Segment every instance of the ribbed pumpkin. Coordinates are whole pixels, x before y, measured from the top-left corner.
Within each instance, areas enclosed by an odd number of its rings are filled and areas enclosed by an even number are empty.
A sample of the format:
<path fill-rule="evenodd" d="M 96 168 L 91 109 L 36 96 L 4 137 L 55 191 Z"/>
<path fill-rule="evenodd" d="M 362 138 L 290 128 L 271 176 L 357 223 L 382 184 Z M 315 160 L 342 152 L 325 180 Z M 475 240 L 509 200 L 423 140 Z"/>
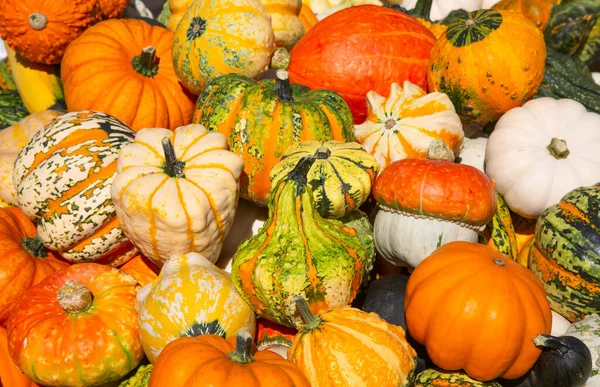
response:
<path fill-rule="evenodd" d="M 499 10 L 507 10 L 517 12 L 525 16 L 534 23 L 542 32 L 549 20 L 553 7 L 557 4 L 561 2 L 561 0 L 503 0 L 493 6 L 492 9 Z"/>
<path fill-rule="evenodd" d="M 347 306 L 331 308 L 318 316 L 313 315 L 304 299 L 297 297 L 296 302 L 305 324 L 295 337 L 292 346 L 289 350 L 289 356 L 304 372 L 313 386 L 325 387 L 342 386 L 363 386 L 367 387 L 396 386 L 408 386 L 412 380 L 414 370 L 416 363 L 416 353 L 406 340 L 404 330 L 400 327 L 388 323 L 374 313 L 369 313 Z"/>
<path fill-rule="evenodd" d="M 8 351 L 7 332 L 4 327 L 0 326 L 0 383 L 4 386 L 9 387 L 13 386 L 16 387 L 40 387 L 18 368 L 12 359 Z"/>
<path fill-rule="evenodd" d="M 213 334 L 225 337 L 235 336 L 241 328 L 248 329 L 253 336 L 255 328 L 255 315 L 234 288 L 229 275 L 218 268 L 197 252 L 172 257 L 164 265 L 157 279 L 142 288 L 137 297 L 137 308 L 139 315 L 140 335 L 145 352 L 149 360 L 154 363 L 161 352 L 171 341 L 181 337 L 194 337 L 207 334 Z"/>
<path fill-rule="evenodd" d="M 362 144 L 365 149 L 376 158 L 382 170 L 394 161 L 406 158 L 426 158 L 429 145 L 432 140 L 437 139 L 444 141 L 456 156 L 461 148 L 464 136 L 461 121 L 447 95 L 439 92 L 428 94 L 422 89 L 409 81 L 405 81 L 403 87 L 396 83 L 392 83 L 389 97 L 387 98 L 371 90 L 367 95 L 368 112 L 366 121 L 360 125 L 355 125 L 355 135 L 358 142 Z"/>
<path fill-rule="evenodd" d="M 133 276 L 138 282 L 142 286 L 144 286 L 156 279 L 160 271 L 160 269 L 151 261 L 147 258 L 140 254 L 136 256 L 127 262 L 123 265 L 119 267 L 119 269 Z"/>
<path fill-rule="evenodd" d="M 72 262 L 84 262 L 93 261 L 118 265 L 125 262 L 135 255 L 135 251 L 121 229 L 110 196 L 110 187 L 116 173 L 118 153 L 121 146 L 134 141 L 135 132 L 116 118 L 102 113 L 90 111 L 65 113 L 36 134 L 19 154 L 15 162 L 13 178 L 16 187 L 19 206 L 37 225 L 38 234 L 48 249 L 58 252 L 66 259 Z"/>
<path fill-rule="evenodd" d="M 59 64 L 67 46 L 88 27 L 100 20 L 103 16 L 98 4 L 98 0 L 71 0 L 68 5 L 60 1 L 26 0 L 1 0 L 0 5 L 0 36 L 19 54 L 30 61 L 48 64 Z"/>
<path fill-rule="evenodd" d="M 531 369 L 542 351 L 530 340 L 538 334 L 549 334 L 551 329 L 551 313 L 542 284 L 529 270 L 502 254 L 485 245 L 466 242 L 451 242 L 439 248 L 421 262 L 411 275 L 406 288 L 405 307 L 407 328 L 413 338 L 426 346 L 428 355 L 438 367 L 448 370 L 464 370 L 470 377 L 482 381 L 488 381 L 498 378 L 516 379 Z"/>
<path fill-rule="evenodd" d="M 158 128 L 143 129 L 137 133 L 134 142 L 123 147 L 120 152 L 117 173 L 111 188 L 111 197 L 124 232 L 135 246 L 159 267 L 172 255 L 193 252 L 201 253 L 213 263 L 218 259 L 223 242 L 233 222 L 238 199 L 239 179 L 242 168 L 242 159 L 227 149 L 227 140 L 221 133 L 210 133 L 201 125 L 188 125 L 178 128 L 174 131 Z"/>
<path fill-rule="evenodd" d="M 51 275 L 38 284 L 30 288 L 18 304 L 8 320 L 8 344 L 10 354 L 20 368 L 38 384 L 58 386 L 81 386 L 98 385 L 119 380 L 135 368 L 144 356 L 137 325 L 137 314 L 134 307 L 136 294 L 140 288 L 135 278 L 117 269 L 93 263 L 83 263 L 70 266 Z"/>
<path fill-rule="evenodd" d="M 326 218 L 341 218 L 362 205 L 370 195 L 372 184 L 379 170 L 379 166 L 374 157 L 370 155 L 357 143 L 345 143 L 334 141 L 321 142 L 317 141 L 306 141 L 289 148 L 283 155 L 281 160 L 272 170 L 270 175 L 272 186 L 275 186 L 289 174 L 303 157 L 313 157 L 315 160 L 307 175 L 307 184 L 311 185 L 315 206 L 320 215 Z"/>
<path fill-rule="evenodd" d="M 211 79 L 223 74 L 238 73 L 252 78 L 261 76 L 268 68 L 275 45 L 275 39 L 270 16 L 258 0 L 223 0 L 218 2 L 201 0 L 193 0 L 176 29 L 173 45 L 173 60 L 176 74 L 187 89 L 194 94 L 199 95 Z"/>
<path fill-rule="evenodd" d="M 57 270 L 67 266 L 66 262 L 60 261 L 45 249 L 40 239 L 36 234 L 36 228 L 26 215 L 19 209 L 15 207 L 9 208 L 0 208 L 0 325 L 4 326 L 9 315 L 17 302 L 26 290 Z"/>
<path fill-rule="evenodd" d="M 348 107 L 340 96 L 333 92 L 325 90 L 312 91 L 303 86 L 290 84 L 287 73 L 283 70 L 277 70 L 277 81 L 265 80 L 258 83 L 248 78 L 235 74 L 215 78 L 198 98 L 193 122 L 202 124 L 211 131 L 217 131 L 225 135 L 228 139 L 230 150 L 241 156 L 244 161 L 244 171 L 241 178 L 241 197 L 266 206 L 271 188 L 269 174 L 273 166 L 278 162 L 289 147 L 301 141 L 311 140 L 324 141 L 332 140 L 343 141 L 354 141 L 352 116 Z"/>
<path fill-rule="evenodd" d="M 544 71 L 546 50 L 543 35 L 536 26 L 522 15 L 511 11 L 479 10 L 459 18 L 449 26 L 446 32 L 436 43 L 432 50 L 427 70 L 427 78 L 430 91 L 440 91 L 448 94 L 457 112 L 462 118 L 483 125 L 496 121 L 503 113 L 528 101 L 534 95 L 542 81 Z"/>
<path fill-rule="evenodd" d="M 178 81 L 171 58 L 171 48 L 173 41 L 173 34 L 162 27 L 152 26 L 143 20 L 125 19 L 114 19 L 101 22 L 88 29 L 70 44 L 61 63 L 61 73 L 67 106 L 70 111 L 95 110 L 109 114 L 121 120 L 135 130 L 152 127 L 176 128 L 190 123 L 193 112 L 194 102 L 185 89 Z"/>
<path fill-rule="evenodd" d="M 535 243 L 529 254 L 529 267 L 542 281 L 552 308 L 570 321 L 575 322 L 592 313 L 600 313 L 600 183 L 594 186 L 576 188 L 564 196 L 559 203 L 546 209 L 538 219 L 535 230 Z"/>
<path fill-rule="evenodd" d="M 0 132 L 0 199 L 8 203 L 15 205 L 17 204 L 16 190 L 12 181 L 15 160 L 21 150 L 36 133 L 62 113 L 52 110 L 45 110 L 30 115 L 19 122 L 1 131 Z"/>
<path fill-rule="evenodd" d="M 499 383 L 494 381 L 488 382 L 481 382 L 471 378 L 466 374 L 458 372 L 445 372 L 440 370 L 430 369 L 426 369 L 416 376 L 412 387 L 502 387 Z"/>
<path fill-rule="evenodd" d="M 315 314 L 332 306 L 350 304 L 372 267 L 374 256 L 372 249 L 372 229 L 365 216 L 354 220 L 358 225 L 353 227 L 336 220 L 322 218 L 316 210 L 311 186 L 307 182 L 307 174 L 316 159 L 311 156 L 305 156 L 299 161 L 291 172 L 275 186 L 269 204 L 269 218 L 258 233 L 241 244 L 233 258 L 232 277 L 235 287 L 258 315 L 287 326 L 296 327 L 302 325 L 302 320 L 295 312 L 294 295 L 304 295 Z"/>
<path fill-rule="evenodd" d="M 367 115 L 366 96 L 370 90 L 386 96 L 389 92 L 391 84 L 395 82 L 402 83 L 407 80 L 422 88 L 426 88 L 426 67 L 430 52 L 435 40 L 433 34 L 416 20 L 404 13 L 384 7 L 372 5 L 361 5 L 339 11 L 323 20 L 310 30 L 292 50 L 288 71 L 292 82 L 301 84 L 314 89 L 326 89 L 338 92 L 348 103 L 356 124 L 363 123 Z M 391 39 L 392 35 L 399 39 Z"/>

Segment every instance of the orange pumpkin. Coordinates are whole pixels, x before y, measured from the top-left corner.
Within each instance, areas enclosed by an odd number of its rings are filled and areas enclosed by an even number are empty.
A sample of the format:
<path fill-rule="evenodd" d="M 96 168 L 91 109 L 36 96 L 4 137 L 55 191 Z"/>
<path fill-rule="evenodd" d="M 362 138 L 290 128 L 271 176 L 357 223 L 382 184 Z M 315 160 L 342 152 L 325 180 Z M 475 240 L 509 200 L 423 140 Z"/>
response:
<path fill-rule="evenodd" d="M 137 131 L 143 128 L 157 127 L 173 129 L 191 123 L 194 104 L 191 97 L 180 84 L 173 68 L 171 57 L 171 46 L 173 42 L 173 34 L 164 28 L 150 25 L 143 20 L 123 19 L 112 19 L 97 24 L 89 29 L 69 45 L 61 65 L 61 74 L 68 111 L 91 110 L 103 112 L 118 118 Z"/>
<path fill-rule="evenodd" d="M 59 269 L 68 266 L 68 264 L 55 258 L 44 246 L 41 240 L 36 234 L 36 227 L 22 211 L 15 207 L 0 208 L 0 325 L 4 326 L 9 315 L 16 303 L 29 288 Z"/>
<path fill-rule="evenodd" d="M 0 386 L 9 387 L 40 387 L 35 383 L 16 366 L 8 351 L 7 338 L 7 332 L 5 328 L 0 326 Z"/>
<path fill-rule="evenodd" d="M 303 3 L 301 7 L 300 13 L 298 16 L 304 27 L 305 31 L 305 33 L 307 32 L 319 21 L 314 13 L 311 9 L 310 7 Z"/>
<path fill-rule="evenodd" d="M 137 255 L 132 259 L 127 262 L 123 265 L 119 267 L 119 269 L 133 276 L 138 282 L 142 286 L 144 286 L 151 282 L 158 277 L 160 270 L 155 264 L 143 255 Z"/>
<path fill-rule="evenodd" d="M 256 387 L 268 386 L 289 387 L 310 387 L 309 382 L 298 367 L 292 362 L 271 351 L 257 351 L 251 335 L 246 331 L 241 331 L 238 335 L 225 339 L 217 335 L 201 335 L 193 338 L 187 337 L 176 339 L 167 345 L 156 360 L 147 387 L 181 386 L 207 386 L 218 387 L 233 386 Z"/>
<path fill-rule="evenodd" d="M 520 13 L 536 24 L 539 29 L 543 31 L 550 18 L 551 12 L 553 7 L 561 2 L 561 0 L 502 0 L 494 5 L 491 9 L 502 10 L 508 10 Z"/>
<path fill-rule="evenodd" d="M 0 34 L 10 47 L 23 57 L 33 62 L 49 64 L 59 64 L 68 45 L 87 28 L 101 19 L 102 15 L 98 5 L 98 0 L 72 0 L 67 3 L 62 1 L 26 0 L 1 0 L 0 5 Z"/>
<path fill-rule="evenodd" d="M 469 376 L 484 382 L 500 377 L 510 379 L 518 378 L 530 370 L 540 355 L 541 349 L 537 348 L 532 339 L 539 334 L 549 334 L 551 330 L 551 312 L 542 284 L 533 273 L 507 256 L 486 245 L 466 242 L 452 242 L 442 246 L 421 262 L 411 275 L 406 288 L 405 307 L 407 328 L 414 339 L 425 346 L 432 361 L 441 368 L 449 370 L 464 369 Z"/>

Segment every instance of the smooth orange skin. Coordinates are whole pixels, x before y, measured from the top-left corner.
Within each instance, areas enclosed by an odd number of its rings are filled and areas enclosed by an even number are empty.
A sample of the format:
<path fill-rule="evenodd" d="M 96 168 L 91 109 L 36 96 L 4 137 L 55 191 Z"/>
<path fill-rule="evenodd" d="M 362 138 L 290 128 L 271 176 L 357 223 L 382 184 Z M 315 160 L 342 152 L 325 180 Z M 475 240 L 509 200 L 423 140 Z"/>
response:
<path fill-rule="evenodd" d="M 415 19 L 401 12 L 384 7 L 372 5 L 361 5 L 340 10 L 317 23 L 292 49 L 288 72 L 292 83 L 298 83 L 314 89 L 324 89 L 336 91 L 342 96 L 351 109 L 355 123 L 359 124 L 365 121 L 367 114 L 366 94 L 370 91 L 375 91 L 381 95 L 388 95 L 393 82 L 401 84 L 407 80 L 426 90 L 426 67 L 435 38 L 429 30 Z"/>
<path fill-rule="evenodd" d="M 377 178 L 373 187 L 373 195 L 379 204 L 386 207 L 415 214 L 435 217 L 463 222 L 475 225 L 485 225 L 493 218 L 497 203 L 495 188 L 493 182 L 482 172 L 475 168 L 468 165 L 458 164 L 447 161 L 437 160 L 403 159 L 395 162 L 386 167 Z"/>
<path fill-rule="evenodd" d="M 11 387 L 40 387 L 35 383 L 16 366 L 8 351 L 7 338 L 7 332 L 5 328 L 0 326 L 0 386 Z"/>
<path fill-rule="evenodd" d="M 140 254 L 136 256 L 132 259 L 128 261 L 123 265 L 119 267 L 119 269 L 133 276 L 138 282 L 142 286 L 144 286 L 151 282 L 158 277 L 160 270 L 154 263 L 144 256 Z"/>
<path fill-rule="evenodd" d="M 36 227 L 22 211 L 15 207 L 8 207 L 0 209 L 0 326 L 5 326 L 7 320 L 10 313 L 14 308 L 17 302 L 28 289 L 56 271 L 69 265 L 65 262 L 60 260 L 48 251 L 47 257 L 39 258 L 32 255 L 20 243 L 26 238 L 33 238 L 37 233 Z"/>
<path fill-rule="evenodd" d="M 163 387 L 167 386 L 190 387 L 221 387 L 232 386 L 255 387 L 310 387 L 309 382 L 298 367 L 292 362 L 271 351 L 257 351 L 253 344 L 253 351 L 254 362 L 246 364 L 241 364 L 229 359 L 226 355 L 235 349 L 236 336 L 225 339 L 216 335 L 203 335 L 192 338 L 188 337 L 178 339 L 171 342 L 165 347 L 155 362 L 147 387 Z"/>
<path fill-rule="evenodd" d="M 469 376 L 484 382 L 500 377 L 514 380 L 529 371 L 539 357 L 541 350 L 535 346 L 532 339 L 538 334 L 549 334 L 551 330 L 551 312 L 542 284 L 534 274 L 523 266 L 486 245 L 466 242 L 452 242 L 442 246 L 419 264 L 412 274 L 407 284 L 405 304 L 407 328 L 416 341 L 425 345 L 432 361 L 441 368 L 449 370 L 464 369 Z M 503 262 L 504 266 L 494 263 L 496 259 Z"/>
<path fill-rule="evenodd" d="M 111 19 L 97 24 L 87 30 L 79 37 L 71 43 L 65 53 L 61 66 L 61 74 L 68 111 L 91 110 L 103 112 L 118 118 L 135 130 L 154 127 L 174 129 L 191 123 L 195 101 L 179 82 L 174 70 L 171 55 L 171 50 L 174 34 L 164 28 L 150 25 L 144 21 L 129 19 Z M 158 63 L 158 73 L 153 77 L 147 77 L 137 72 L 131 64 L 134 57 L 139 56 L 145 46 L 155 46 Z"/>

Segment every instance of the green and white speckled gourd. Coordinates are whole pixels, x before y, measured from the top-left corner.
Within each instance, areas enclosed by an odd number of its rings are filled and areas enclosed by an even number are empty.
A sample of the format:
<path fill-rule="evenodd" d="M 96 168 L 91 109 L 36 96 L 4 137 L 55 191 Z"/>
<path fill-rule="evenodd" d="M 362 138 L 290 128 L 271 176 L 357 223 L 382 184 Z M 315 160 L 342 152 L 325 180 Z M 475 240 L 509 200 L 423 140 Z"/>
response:
<path fill-rule="evenodd" d="M 592 359 L 592 371 L 590 379 L 589 378 L 585 386 L 592 387 L 600 385 L 600 316 L 597 314 L 592 314 L 587 316 L 583 319 L 571 325 L 564 334 L 566 336 L 573 336 L 578 338 L 587 346 L 591 353 Z"/>

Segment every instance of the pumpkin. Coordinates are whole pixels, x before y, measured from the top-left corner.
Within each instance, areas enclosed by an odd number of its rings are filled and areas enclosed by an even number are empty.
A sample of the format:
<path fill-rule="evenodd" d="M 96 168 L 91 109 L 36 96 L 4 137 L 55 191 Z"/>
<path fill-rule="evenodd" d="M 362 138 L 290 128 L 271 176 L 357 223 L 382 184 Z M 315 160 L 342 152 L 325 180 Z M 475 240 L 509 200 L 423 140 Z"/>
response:
<path fill-rule="evenodd" d="M 252 336 L 246 331 L 242 331 L 235 337 L 225 339 L 216 335 L 207 335 L 194 338 L 181 338 L 174 341 L 167 346 L 155 364 L 149 380 L 148 387 L 159 387 L 167 385 L 181 386 L 206 385 L 217 387 L 235 386 L 264 387 L 276 385 L 282 387 L 310 387 L 309 382 L 298 367 L 292 362 L 270 351 L 257 351 L 252 341 Z M 173 374 L 174 367 L 179 371 Z"/>
<path fill-rule="evenodd" d="M 386 98 L 371 90 L 367 95 L 368 112 L 366 121 L 360 125 L 355 125 L 355 132 L 356 140 L 371 154 L 376 158 L 382 170 L 394 161 L 406 158 L 426 158 L 428 148 L 431 141 L 435 139 L 444 141 L 457 156 L 464 138 L 461 121 L 447 95 L 438 92 L 427 94 L 424 90 L 406 80 L 402 88 L 398 83 L 392 83 L 389 97 Z"/>
<path fill-rule="evenodd" d="M 473 379 L 464 373 L 456 372 L 448 372 L 432 369 L 427 369 L 416 376 L 412 387 L 492 387 L 502 387 L 499 383 L 494 381 L 488 382 L 481 382 Z"/>
<path fill-rule="evenodd" d="M 298 16 L 304 28 L 305 33 L 313 27 L 318 21 L 317 17 L 311 9 L 310 6 L 303 2 L 301 8 L 300 13 Z"/>
<path fill-rule="evenodd" d="M 16 366 L 9 354 L 7 340 L 7 332 L 4 327 L 0 326 L 0 384 L 7 387 L 15 386 L 16 387 L 40 387 L 36 384 Z"/>
<path fill-rule="evenodd" d="M 570 321 L 575 322 L 592 313 L 600 313 L 600 184 L 593 186 L 576 188 L 565 195 L 558 203 L 547 208 L 538 219 L 535 229 L 535 242 L 529 256 L 529 267 L 543 283 L 552 309 L 559 313 Z"/>
<path fill-rule="evenodd" d="M 315 205 L 320 215 L 325 218 L 341 218 L 361 206 L 367 199 L 371 191 L 371 187 L 379 170 L 379 166 L 374 157 L 370 155 L 357 143 L 345 143 L 334 141 L 321 142 L 317 141 L 305 141 L 287 149 L 279 163 L 275 165 L 270 174 L 271 183 L 274 187 L 280 181 L 285 179 L 303 157 L 311 157 L 316 159 L 307 174 L 307 184 L 311 185 Z"/>
<path fill-rule="evenodd" d="M 180 337 L 194 337 L 207 334 L 213 334 L 225 337 L 235 336 L 243 327 L 253 334 L 255 329 L 255 315 L 234 288 L 229 275 L 215 266 L 199 253 L 189 253 L 182 255 L 174 255 L 166 262 L 157 278 L 142 288 L 137 296 L 137 310 L 139 314 L 140 334 L 145 353 L 153 364 L 168 343 Z"/>
<path fill-rule="evenodd" d="M 416 362 L 416 353 L 406 340 L 404 329 L 383 321 L 376 313 L 369 313 L 347 306 L 334 307 L 317 316 L 313 315 L 306 301 L 301 297 L 295 296 L 295 302 L 305 324 L 294 338 L 292 346 L 287 354 L 302 370 L 313 386 L 327 387 L 332 386 L 407 386 L 411 381 Z"/>
<path fill-rule="evenodd" d="M 33 62 L 48 64 L 59 64 L 67 46 L 88 27 L 100 20 L 103 16 L 98 6 L 98 0 L 75 0 L 70 2 L 68 6 L 61 2 L 48 2 L 37 0 L 3 0 L 0 4 L 0 34 L 10 47 L 23 57 Z"/>
<path fill-rule="evenodd" d="M 258 350 L 269 350 L 274 352 L 287 359 L 287 354 L 289 347 L 291 347 L 293 338 L 297 334 L 297 330 L 293 328 L 287 327 L 277 324 L 265 319 L 259 319 L 257 325 L 256 343 Z"/>
<path fill-rule="evenodd" d="M 303 86 L 290 84 L 288 74 L 283 70 L 277 70 L 277 80 L 264 80 L 259 83 L 235 73 L 215 78 L 198 98 L 193 122 L 201 124 L 212 131 L 218 131 L 227 137 L 230 150 L 242 157 L 244 161 L 244 169 L 241 179 L 241 196 L 263 206 L 267 204 L 271 188 L 270 171 L 289 147 L 301 141 L 311 140 L 322 141 L 334 140 L 339 141 L 350 141 L 354 139 L 351 113 L 341 97 L 334 92 L 323 90 L 312 91 Z"/>
<path fill-rule="evenodd" d="M 195 95 L 201 94 L 208 82 L 219 75 L 236 73 L 253 78 L 260 77 L 268 68 L 275 45 L 275 39 L 270 16 L 258 0 L 224 0 L 217 3 L 201 0 L 193 0 L 176 29 L 172 49 L 175 72 L 184 86 Z"/>
<path fill-rule="evenodd" d="M 465 137 L 464 139 L 462 148 L 455 161 L 461 164 L 473 166 L 483 172 L 485 172 L 484 168 L 485 154 L 488 138 L 484 137 L 473 138 L 475 139 Z"/>
<path fill-rule="evenodd" d="M 302 323 L 301 317 L 294 313 L 295 308 L 293 300 L 294 295 L 303 294 L 315 314 L 332 306 L 349 304 L 355 298 L 359 288 L 372 268 L 374 257 L 371 226 L 365 214 L 355 215 L 353 222 L 346 224 L 341 221 L 321 217 L 315 207 L 312 189 L 307 180 L 307 174 L 316 159 L 311 156 L 303 156 L 289 174 L 275 186 L 269 204 L 269 218 L 258 233 L 241 244 L 233 258 L 232 279 L 237 290 L 258 315 L 283 325 L 298 328 Z"/>
<path fill-rule="evenodd" d="M 119 269 L 133 276 L 138 282 L 142 286 L 144 286 L 156 279 L 160 271 L 160 269 L 151 261 L 147 258 L 142 255 L 137 255 L 132 259 L 127 262 L 123 265 L 119 267 Z"/>
<path fill-rule="evenodd" d="M 70 266 L 54 273 L 29 289 L 17 304 L 8 321 L 8 346 L 10 354 L 19 368 L 38 384 L 79 386 L 98 385 L 119 380 L 135 368 L 144 356 L 137 325 L 137 314 L 134 307 L 139 286 L 133 277 L 115 268 L 93 263 L 83 263 Z"/>
<path fill-rule="evenodd" d="M 525 16 L 534 23 L 539 29 L 543 31 L 550 18 L 553 7 L 561 2 L 561 0 L 502 0 L 494 5 L 491 9 L 500 10 L 507 10 L 519 13 Z"/>
<path fill-rule="evenodd" d="M 138 132 L 134 142 L 123 147 L 120 152 L 117 173 L 111 188 L 112 200 L 124 232 L 143 254 L 160 267 L 172 255 L 198 251 L 213 263 L 217 260 L 225 237 L 233 221 L 238 198 L 239 179 L 242 168 L 242 159 L 227 149 L 227 140 L 221 133 L 210 133 L 201 125 L 188 125 L 178 128 L 174 132 L 160 128 L 144 129 Z"/>
<path fill-rule="evenodd" d="M 429 30 L 415 19 L 405 14 L 386 7 L 371 5 L 361 5 L 339 11 L 315 25 L 292 49 L 288 71 L 292 82 L 301 84 L 314 89 L 326 89 L 336 91 L 342 96 L 349 106 L 356 124 L 364 123 L 367 114 L 366 95 L 370 90 L 382 95 L 387 95 L 390 91 L 390 85 L 395 82 L 402 84 L 407 80 L 423 89 L 426 87 L 426 66 L 435 38 Z M 390 39 L 390 36 L 398 36 L 402 39 Z"/>
<path fill-rule="evenodd" d="M 551 311 L 552 315 L 552 323 L 551 336 L 559 336 L 564 335 L 572 324 L 562 316 L 555 311 Z"/>
<path fill-rule="evenodd" d="M 548 207 L 559 202 L 560 198 L 574 188 L 593 184 L 600 181 L 600 153 L 596 151 L 600 145 L 600 137 L 596 136 L 596 130 L 600 125 L 600 114 L 587 112 L 584 106 L 577 102 L 566 99 L 557 100 L 545 97 L 530 101 L 522 107 L 511 110 L 501 118 L 488 141 L 485 158 L 487 175 L 496 182 L 497 191 L 501 194 L 512 211 L 526 218 L 536 218 Z"/>
<path fill-rule="evenodd" d="M 570 325 L 567 329 L 564 335 L 578 338 L 587 346 L 591 353 L 592 359 L 592 366 L 591 377 L 588 381 L 587 385 L 592 386 L 596 384 L 600 381 L 600 317 L 596 314 L 592 314 L 587 316 L 583 319 Z"/>
<path fill-rule="evenodd" d="M 478 241 L 478 234 L 493 218 L 497 203 L 496 193 L 492 182 L 482 172 L 471 166 L 453 163 L 447 159 L 440 159 L 436 152 L 445 149 L 448 154 L 440 157 L 453 157 L 452 153 L 443 142 L 435 139 L 429 147 L 429 160 L 407 159 L 396 161 L 382 171 L 376 180 L 373 189 L 373 194 L 379 209 L 375 217 L 374 226 L 375 245 L 380 256 L 389 262 L 397 266 L 415 267 L 438 247 L 448 242 L 458 240 L 474 242 Z"/>
<path fill-rule="evenodd" d="M 520 14 L 511 11 L 479 10 L 459 18 L 451 24 L 432 49 L 427 71 L 428 86 L 430 91 L 440 91 L 447 94 L 461 118 L 482 125 L 497 121 L 505 112 L 526 102 L 535 94 L 543 78 L 546 51 L 543 35 L 535 25 Z"/>
<path fill-rule="evenodd" d="M 464 369 L 469 376 L 480 381 L 489 381 L 499 377 L 514 379 L 524 375 L 534 364 L 541 352 L 529 339 L 539 334 L 549 334 L 551 329 L 551 313 L 542 284 L 529 270 L 506 256 L 485 245 L 466 242 L 452 242 L 442 246 L 421 262 L 411 275 L 406 288 L 405 308 L 408 331 L 417 342 L 424 344 L 431 359 L 437 366 L 449 370 Z M 516 296 L 520 302 L 514 302 Z"/>
<path fill-rule="evenodd" d="M 0 256 L 3 260 L 0 264 L 0 325 L 4 326 L 9 315 L 16 303 L 26 290 L 57 270 L 67 266 L 65 262 L 59 260 L 45 249 L 40 238 L 36 234 L 36 229 L 27 216 L 19 209 L 15 207 L 9 208 L 0 208 Z"/>
<path fill-rule="evenodd" d="M 128 19 L 114 19 L 101 22 L 88 29 L 70 44 L 65 53 L 61 66 L 61 73 L 67 106 L 70 111 L 87 110 L 95 110 L 109 114 L 121 120 L 135 130 L 152 127 L 165 127 L 173 130 L 178 127 L 189 124 L 193 113 L 194 102 L 179 82 L 174 70 L 171 58 L 171 48 L 173 40 L 173 34 L 162 27 L 152 26 L 142 20 Z"/>
<path fill-rule="evenodd" d="M 276 47 L 284 47 L 289 48 L 293 47 L 300 38 L 304 35 L 305 31 L 303 24 L 299 16 L 302 5 L 302 0 L 259 0 L 271 17 L 271 22 L 274 33 L 275 43 Z"/>
<path fill-rule="evenodd" d="M 48 249 L 56 251 L 70 262 L 85 262 L 94 261 L 118 266 L 131 258 L 137 253 L 121 229 L 110 196 L 110 187 L 116 173 L 118 153 L 121 146 L 133 141 L 135 132 L 116 118 L 100 112 L 80 111 L 61 115 L 35 134 L 19 154 L 14 164 L 13 181 L 16 187 L 18 204 L 25 214 L 37 224 L 38 234 Z"/>
<path fill-rule="evenodd" d="M 13 205 L 17 204 L 16 190 L 12 179 L 15 160 L 21 150 L 36 133 L 62 113 L 52 110 L 46 110 L 29 115 L 17 123 L 1 131 L 0 132 L 0 199 Z"/>

